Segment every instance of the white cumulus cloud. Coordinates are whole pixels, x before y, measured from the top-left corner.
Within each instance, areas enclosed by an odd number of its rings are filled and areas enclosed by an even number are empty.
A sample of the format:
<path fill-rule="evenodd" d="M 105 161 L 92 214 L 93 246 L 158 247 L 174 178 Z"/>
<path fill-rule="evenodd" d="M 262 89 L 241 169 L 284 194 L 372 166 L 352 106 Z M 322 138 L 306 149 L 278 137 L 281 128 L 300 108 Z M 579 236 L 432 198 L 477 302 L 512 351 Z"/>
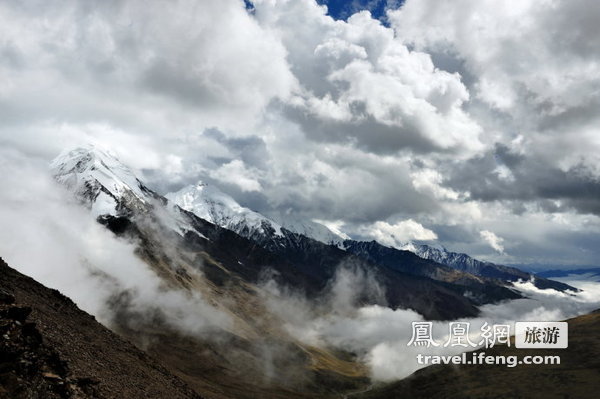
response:
<path fill-rule="evenodd" d="M 401 248 L 407 241 L 416 240 L 433 240 L 437 239 L 436 233 L 426 228 L 419 223 L 411 219 L 409 219 L 392 224 L 384 221 L 379 221 L 375 223 L 367 230 L 367 234 L 380 243 L 386 245 Z"/>

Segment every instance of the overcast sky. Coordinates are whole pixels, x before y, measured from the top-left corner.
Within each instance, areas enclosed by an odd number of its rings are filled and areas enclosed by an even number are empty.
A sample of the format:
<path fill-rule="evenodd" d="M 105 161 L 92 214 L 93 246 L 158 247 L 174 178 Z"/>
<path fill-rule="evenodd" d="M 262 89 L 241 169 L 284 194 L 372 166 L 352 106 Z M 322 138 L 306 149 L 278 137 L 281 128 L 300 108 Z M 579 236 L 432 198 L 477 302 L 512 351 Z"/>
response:
<path fill-rule="evenodd" d="M 262 212 L 288 212 L 333 224 L 355 238 L 377 238 L 393 244 L 409 240 L 424 240 L 490 260 L 507 263 L 597 264 L 600 252 L 600 8 L 594 0 L 453 0 L 413 0 L 388 2 L 387 12 L 382 12 L 383 1 L 357 1 L 331 14 L 314 0 L 221 0 L 58 2 L 0 1 L 0 145 L 36 162 L 48 162 L 63 149 L 92 142 L 112 151 L 162 194 L 202 180 L 216 184 L 245 205 Z M 379 20 L 360 7 L 375 10 Z"/>

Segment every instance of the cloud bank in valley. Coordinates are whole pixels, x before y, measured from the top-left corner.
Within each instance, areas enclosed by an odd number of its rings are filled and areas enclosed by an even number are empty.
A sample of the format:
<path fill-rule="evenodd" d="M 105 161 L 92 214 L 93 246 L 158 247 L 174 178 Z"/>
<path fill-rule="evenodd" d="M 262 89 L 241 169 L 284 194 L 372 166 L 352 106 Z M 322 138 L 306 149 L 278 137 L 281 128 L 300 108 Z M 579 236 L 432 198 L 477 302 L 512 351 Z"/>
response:
<path fill-rule="evenodd" d="M 454 355 L 464 352 L 465 348 L 458 346 L 443 346 L 449 339 L 449 322 L 433 321 L 433 338 L 440 346 L 427 348 L 407 345 L 412 337 L 412 322 L 425 321 L 421 315 L 410 309 L 392 309 L 381 305 L 360 306 L 358 299 L 365 289 L 376 293 L 378 289 L 376 279 L 357 270 L 341 266 L 331 287 L 328 299 L 315 302 L 276 286 L 271 282 L 265 287 L 268 294 L 265 299 L 268 308 L 285 321 L 285 328 L 292 336 L 309 345 L 335 347 L 355 353 L 368 365 L 372 379 L 376 381 L 392 381 L 406 377 L 424 366 L 417 363 L 416 355 Z M 600 308 L 600 284 L 587 282 L 569 282 L 583 290 L 577 293 L 538 289 L 531 281 L 513 284 L 526 298 L 481 306 L 481 315 L 476 318 L 456 320 L 470 323 L 470 340 L 478 346 L 481 340 L 481 327 L 485 324 L 509 324 L 513 334 L 515 321 L 558 321 L 581 315 Z"/>

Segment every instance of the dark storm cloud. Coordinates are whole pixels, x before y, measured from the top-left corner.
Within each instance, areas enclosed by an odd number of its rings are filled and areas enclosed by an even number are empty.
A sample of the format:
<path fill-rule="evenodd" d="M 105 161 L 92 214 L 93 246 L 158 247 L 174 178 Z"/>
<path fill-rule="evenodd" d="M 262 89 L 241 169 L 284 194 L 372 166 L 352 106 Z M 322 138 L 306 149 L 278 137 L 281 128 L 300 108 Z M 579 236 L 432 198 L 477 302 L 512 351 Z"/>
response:
<path fill-rule="evenodd" d="M 361 116 L 362 121 L 352 121 L 348 122 L 322 119 L 306 113 L 306 111 L 291 107 L 287 107 L 284 112 L 287 117 L 301 125 L 307 137 L 318 142 L 341 143 L 347 143 L 368 152 L 385 155 L 395 154 L 404 149 L 412 150 L 417 154 L 425 154 L 435 152 L 445 152 L 435 141 L 427 138 L 419 133 L 422 127 L 418 126 L 419 120 L 404 120 L 403 126 L 387 125 L 380 122 L 366 112 L 364 104 L 356 103 L 352 105 L 352 112 L 354 116 Z"/>
<path fill-rule="evenodd" d="M 428 226 L 437 233 L 439 241 L 444 243 L 449 248 L 459 248 L 474 242 L 478 240 L 479 232 L 474 231 L 472 227 L 464 225 L 441 225 L 437 224 Z"/>
<path fill-rule="evenodd" d="M 458 190 L 470 192 L 472 199 L 484 201 L 531 201 L 536 203 L 544 210 L 548 212 L 567 211 L 571 209 L 581 213 L 587 213 L 600 214 L 600 181 L 589 169 L 586 165 L 580 164 L 565 171 L 544 159 L 536 158 L 511 152 L 505 145 L 497 144 L 494 150 L 482 156 L 452 166 L 449 173 L 448 186 Z M 504 176 L 497 169 L 502 166 L 510 170 L 510 175 Z"/>
<path fill-rule="evenodd" d="M 600 235 L 581 231 L 567 232 L 553 231 L 543 235 L 543 240 L 537 241 L 516 242 L 513 250 L 515 254 L 520 255 L 518 259 L 524 263 L 530 263 L 574 265 L 582 264 L 593 265 L 598 265 L 597 250 L 600 246 Z M 551 246 L 547 246 L 547 242 L 552 242 Z M 536 268 L 544 268 L 541 265 Z"/>
<path fill-rule="evenodd" d="M 600 117 L 598 110 L 600 107 L 600 98 L 593 98 L 589 101 L 554 114 L 546 115 L 539 121 L 538 126 L 539 129 L 550 134 L 560 135 L 571 130 L 575 130 L 583 125 L 593 125 L 597 124 Z M 600 82 L 597 82 L 592 89 L 596 91 L 600 92 Z M 579 146 L 584 146 L 585 142 L 579 142 L 575 141 L 572 145 Z"/>
<path fill-rule="evenodd" d="M 229 150 L 232 155 L 232 158 L 224 158 L 223 161 L 230 161 L 234 159 L 239 159 L 243 160 L 245 164 L 256 167 L 261 169 L 265 168 L 269 159 L 269 155 L 266 144 L 262 138 L 258 136 L 228 137 L 222 132 L 215 128 L 211 128 L 204 131 L 204 136 L 212 139 L 223 145 Z"/>

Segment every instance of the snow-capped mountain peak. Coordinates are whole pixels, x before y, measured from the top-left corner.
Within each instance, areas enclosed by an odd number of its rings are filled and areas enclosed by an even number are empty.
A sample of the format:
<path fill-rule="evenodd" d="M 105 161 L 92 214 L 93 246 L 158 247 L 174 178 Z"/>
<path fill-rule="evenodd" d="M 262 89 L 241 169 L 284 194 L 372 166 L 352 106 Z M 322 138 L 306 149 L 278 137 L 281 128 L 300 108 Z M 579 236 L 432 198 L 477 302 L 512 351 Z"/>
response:
<path fill-rule="evenodd" d="M 334 232 L 328 227 L 320 223 L 288 214 L 276 214 L 274 213 L 269 215 L 272 219 L 276 221 L 284 228 L 292 232 L 306 236 L 327 244 L 335 245 L 342 248 L 344 241 L 350 239 L 350 237 L 341 232 Z"/>
<path fill-rule="evenodd" d="M 278 236 L 282 236 L 281 227 L 278 223 L 260 214 L 242 206 L 230 196 L 224 193 L 212 185 L 207 184 L 202 181 L 197 184 L 188 186 L 174 193 L 167 194 L 166 198 L 182 208 L 193 213 L 197 216 L 212 223 L 236 232 L 247 237 L 251 237 L 255 234 L 265 234 L 269 231 Z"/>
<path fill-rule="evenodd" d="M 122 163 L 113 155 L 99 148 L 90 145 L 62 152 L 51 164 L 51 171 L 56 180 L 74 192 L 91 206 L 93 213 L 97 215 L 106 214 L 114 214 L 120 203 L 125 203 L 130 206 L 140 207 L 145 205 L 151 196 L 149 192 L 130 169 Z"/>
<path fill-rule="evenodd" d="M 345 238 L 334 233 L 324 225 L 309 220 L 305 220 L 287 215 L 266 216 L 241 205 L 234 199 L 221 191 L 213 185 L 201 182 L 197 184 L 185 187 L 178 192 L 167 194 L 166 197 L 172 202 L 206 220 L 235 232 L 248 238 L 256 238 L 260 236 L 273 235 L 277 237 L 283 237 L 282 228 L 291 232 L 304 235 L 327 244 L 340 245 Z"/>

